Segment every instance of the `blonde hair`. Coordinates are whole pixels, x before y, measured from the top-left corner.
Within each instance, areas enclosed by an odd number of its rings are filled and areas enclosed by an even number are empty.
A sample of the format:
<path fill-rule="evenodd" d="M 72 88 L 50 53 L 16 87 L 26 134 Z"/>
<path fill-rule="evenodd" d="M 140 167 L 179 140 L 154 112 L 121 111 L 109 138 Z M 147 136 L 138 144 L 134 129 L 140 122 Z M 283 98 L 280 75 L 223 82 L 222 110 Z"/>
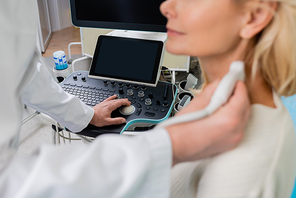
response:
<path fill-rule="evenodd" d="M 260 37 L 255 47 L 254 52 L 253 61 L 252 74 L 255 75 L 256 71 L 261 70 L 262 74 L 265 79 L 273 88 L 279 95 L 288 96 L 294 95 L 296 92 L 296 0 L 273 0 L 278 2 L 278 7 L 271 22 L 261 33 Z"/>
<path fill-rule="evenodd" d="M 270 10 L 274 15 L 273 20 L 258 34 L 254 37 L 255 48 L 250 47 L 248 53 L 246 54 L 245 61 L 247 62 L 251 61 L 252 67 L 252 76 L 255 77 L 257 71 L 261 70 L 261 72 L 264 78 L 269 84 L 279 95 L 286 96 L 290 96 L 296 94 L 296 0 L 264 0 L 267 1 L 271 1 L 278 2 L 278 7 L 275 12 Z M 202 72 L 202 78 L 204 83 L 201 88 L 202 90 L 208 83 L 207 77 L 206 73 Z M 233 0 L 234 2 L 242 4 L 250 0 Z M 261 8 L 269 9 L 266 6 Z"/>

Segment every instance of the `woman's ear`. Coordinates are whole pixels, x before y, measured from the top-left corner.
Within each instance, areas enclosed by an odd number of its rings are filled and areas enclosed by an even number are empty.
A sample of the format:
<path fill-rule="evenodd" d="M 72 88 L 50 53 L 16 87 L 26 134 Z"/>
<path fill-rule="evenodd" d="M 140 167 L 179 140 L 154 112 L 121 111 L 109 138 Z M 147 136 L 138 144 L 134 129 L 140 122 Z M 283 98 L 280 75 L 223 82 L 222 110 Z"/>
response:
<path fill-rule="evenodd" d="M 256 35 L 264 29 L 270 22 L 273 18 L 276 8 L 277 10 L 278 3 L 273 1 L 261 0 L 254 0 L 249 2 L 251 3 L 247 3 L 246 8 L 247 8 L 245 24 L 244 25 L 240 32 L 240 36 L 244 39 L 250 39 Z"/>

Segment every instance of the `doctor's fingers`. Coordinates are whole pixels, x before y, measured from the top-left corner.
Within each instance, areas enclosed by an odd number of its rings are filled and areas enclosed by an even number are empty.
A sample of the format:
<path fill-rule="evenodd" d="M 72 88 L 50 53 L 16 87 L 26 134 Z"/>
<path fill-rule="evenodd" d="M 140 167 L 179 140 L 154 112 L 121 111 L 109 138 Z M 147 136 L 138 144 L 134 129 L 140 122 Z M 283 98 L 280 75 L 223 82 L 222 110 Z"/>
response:
<path fill-rule="evenodd" d="M 131 102 L 127 99 L 119 99 L 115 100 L 111 100 L 107 101 L 105 99 L 104 103 L 105 101 L 108 105 L 108 109 L 111 111 L 113 111 L 118 108 L 122 106 L 130 106 L 131 104 Z"/>
<path fill-rule="evenodd" d="M 126 123 L 126 119 L 122 117 L 118 117 L 114 118 L 107 118 L 106 117 L 105 122 L 106 125 L 104 126 L 113 125 L 117 125 L 121 124 Z"/>
<path fill-rule="evenodd" d="M 223 113 L 232 119 L 236 119 L 238 122 L 242 122 L 242 124 L 247 124 L 247 122 L 250 116 L 251 112 L 251 107 L 249 98 L 246 86 L 245 85 L 242 81 L 239 81 L 236 86 L 234 92 L 234 93 L 226 104 L 222 107 L 221 112 L 222 113 Z"/>
<path fill-rule="evenodd" d="M 246 87 L 243 82 L 238 82 L 236 86 L 235 91 L 233 95 L 230 99 L 227 104 L 222 107 L 216 112 L 211 116 L 212 120 L 215 120 L 216 124 L 221 126 L 221 130 L 219 132 L 216 137 L 221 140 L 221 148 L 224 147 L 221 151 L 235 148 L 240 142 L 243 139 L 244 135 L 245 128 L 248 122 L 250 115 L 251 110 L 250 109 L 250 103 Z M 217 147 L 219 147 L 218 145 L 217 143 Z"/>
<path fill-rule="evenodd" d="M 114 103 L 114 104 L 118 103 L 122 105 L 119 106 L 117 107 L 124 106 L 130 106 L 131 102 L 129 101 L 127 100 L 129 99 L 121 99 L 113 100 L 117 98 L 117 95 L 113 95 L 111 96 L 103 101 L 103 102 L 107 102 L 110 101 Z"/>
<path fill-rule="evenodd" d="M 108 101 L 116 99 L 117 95 L 113 95 L 111 96 L 104 100 L 104 101 Z"/>
<path fill-rule="evenodd" d="M 246 116 L 248 119 L 251 113 L 251 108 L 248 92 L 245 84 L 242 81 L 238 82 L 235 88 L 233 96 L 230 99 L 228 105 L 229 105 L 231 109 L 232 107 L 235 109 L 236 109 L 242 106 L 246 108 L 241 108 L 241 112 L 246 114 Z"/>

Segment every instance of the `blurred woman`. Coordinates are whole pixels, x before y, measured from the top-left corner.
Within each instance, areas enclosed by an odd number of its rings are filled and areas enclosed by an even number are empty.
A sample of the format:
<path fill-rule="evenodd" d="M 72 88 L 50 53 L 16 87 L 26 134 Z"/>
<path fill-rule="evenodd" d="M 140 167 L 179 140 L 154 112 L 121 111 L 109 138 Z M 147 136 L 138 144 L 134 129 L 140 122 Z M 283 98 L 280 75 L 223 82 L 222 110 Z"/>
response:
<path fill-rule="evenodd" d="M 161 12 L 168 19 L 167 26 L 168 39 L 166 47 L 169 52 L 176 54 L 194 56 L 198 57 L 205 77 L 206 84 L 222 78 L 228 71 L 230 65 L 233 61 L 240 60 L 245 62 L 246 83 L 252 107 L 251 118 L 246 128 L 246 132 L 242 143 L 234 150 L 203 160 L 178 164 L 173 168 L 171 186 L 171 197 L 226 198 L 246 198 L 250 197 L 279 198 L 290 197 L 295 179 L 296 159 L 296 148 L 295 133 L 292 120 L 288 112 L 283 105 L 279 96 L 289 96 L 296 93 L 296 0 L 183 0 L 167 0 L 161 6 Z M 179 114 L 187 113 L 188 108 Z"/>

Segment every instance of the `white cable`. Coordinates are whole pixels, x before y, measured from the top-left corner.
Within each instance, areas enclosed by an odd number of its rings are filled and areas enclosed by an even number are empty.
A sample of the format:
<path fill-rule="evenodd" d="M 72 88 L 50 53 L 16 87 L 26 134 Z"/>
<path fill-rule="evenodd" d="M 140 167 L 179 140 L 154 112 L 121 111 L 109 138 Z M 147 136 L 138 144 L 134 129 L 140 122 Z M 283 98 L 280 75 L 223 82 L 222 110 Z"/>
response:
<path fill-rule="evenodd" d="M 235 86 L 237 81 L 240 80 L 244 81 L 245 77 L 244 68 L 244 63 L 241 61 L 235 61 L 230 65 L 229 72 L 224 76 L 220 82 L 211 98 L 209 105 L 204 109 L 194 112 L 171 118 L 157 125 L 156 128 L 165 127 L 172 125 L 179 124 L 185 122 L 189 122 L 195 120 L 200 119 L 207 116 L 211 114 L 215 111 L 221 106 L 226 103 L 229 98 L 233 92 Z"/>

